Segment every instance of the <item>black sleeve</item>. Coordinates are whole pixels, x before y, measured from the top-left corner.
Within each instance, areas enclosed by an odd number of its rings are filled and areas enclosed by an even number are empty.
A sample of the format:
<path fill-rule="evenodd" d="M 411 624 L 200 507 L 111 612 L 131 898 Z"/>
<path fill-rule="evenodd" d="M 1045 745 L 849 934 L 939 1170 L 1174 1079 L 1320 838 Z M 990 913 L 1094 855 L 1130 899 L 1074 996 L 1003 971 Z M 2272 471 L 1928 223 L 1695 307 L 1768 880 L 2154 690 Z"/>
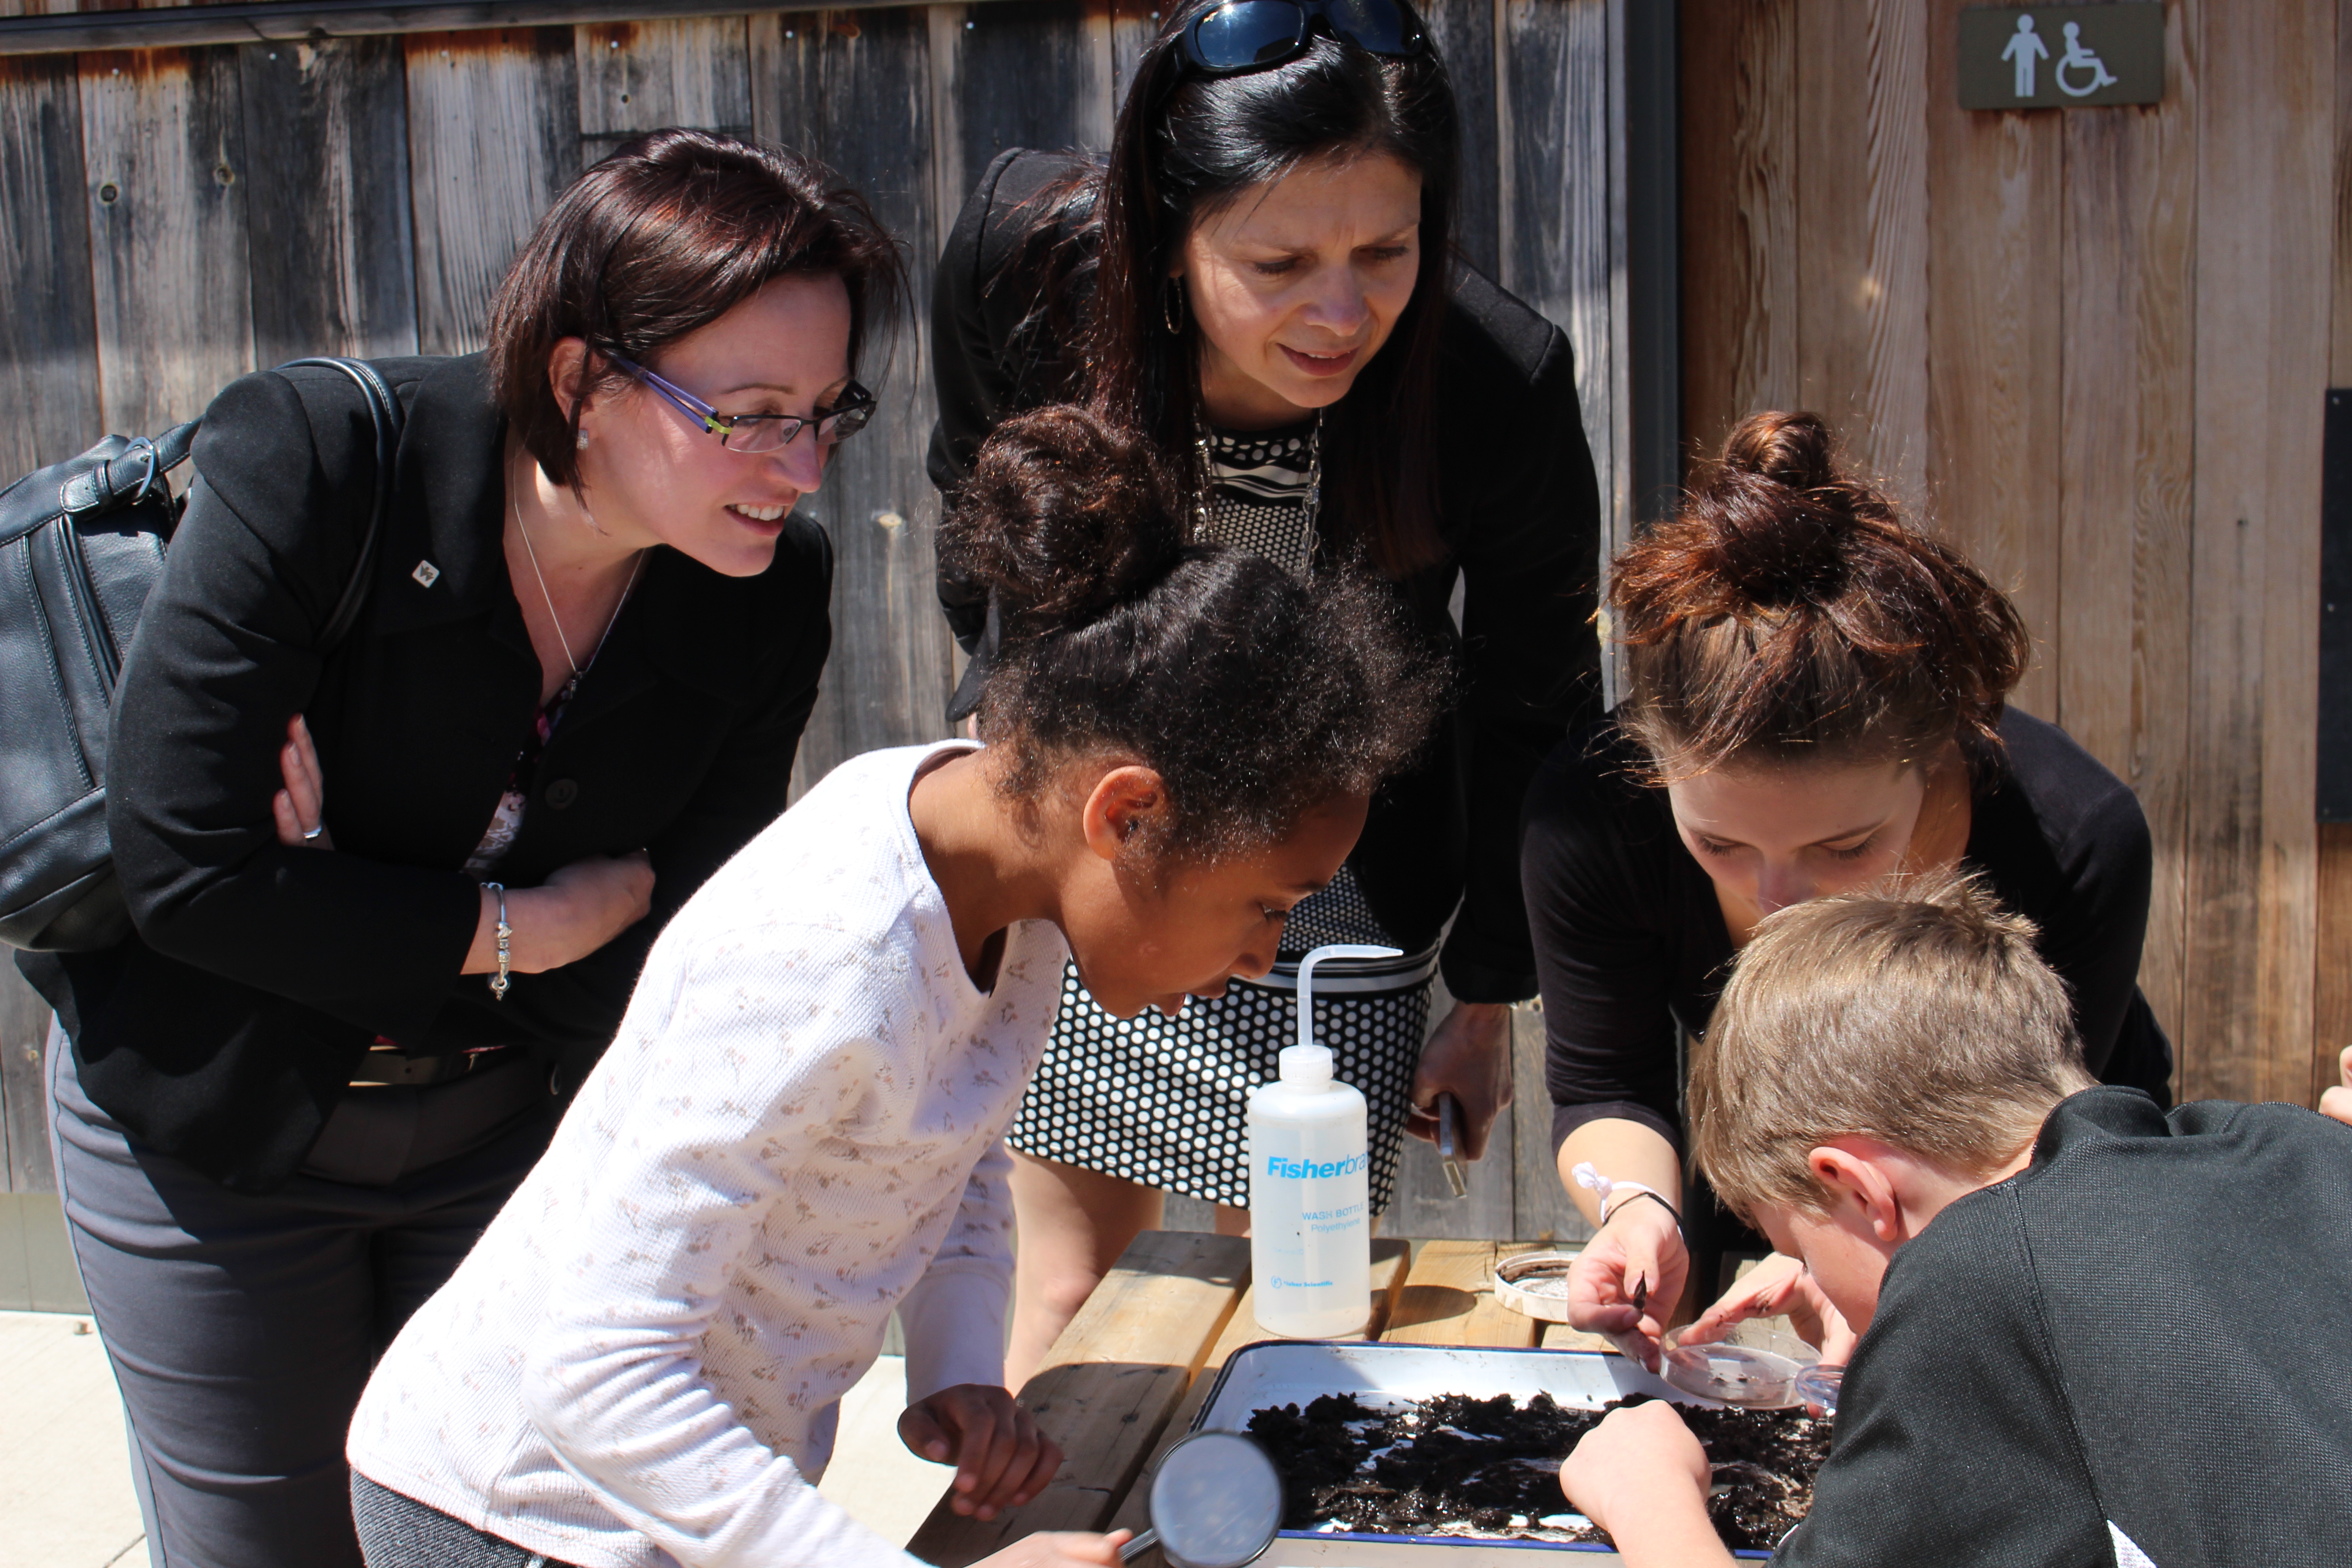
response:
<path fill-rule="evenodd" d="M 1831 1457 L 1819 1473 L 1810 1515 L 1773 1554 L 1780 1568 L 1886 1568 L 1889 1564 L 1932 1563 L 1947 1568 L 2085 1568 L 2113 1563 L 2114 1552 L 2061 1379 L 2014 1194 L 1997 1189 L 1961 1201 L 1942 1215 L 1891 1264 L 1873 1322 L 1847 1369 Z"/>
<path fill-rule="evenodd" d="M 1538 986 L 1520 876 L 1519 822 L 1529 787 L 1545 757 L 1570 729 L 1598 716 L 1599 656 L 1593 624 L 1600 525 L 1597 481 L 1580 416 L 1570 342 L 1555 327 L 1533 376 L 1506 400 L 1514 413 L 1502 435 L 1475 447 L 1484 476 L 1482 505 L 1455 530 L 1463 585 L 1465 691 L 1462 713 L 1467 753 L 1467 832 L 1465 900 L 1445 944 L 1441 964 L 1449 991 L 1462 1001 L 1516 1002 L 1535 994 Z"/>
<path fill-rule="evenodd" d="M 2048 921 L 2040 944 L 2044 957 L 2069 984 L 2087 1066 L 2094 1074 L 2104 1077 L 2136 998 L 2154 870 L 2151 837 L 2137 796 L 2117 782 L 2085 816 L 2069 842 L 2058 846 L 2062 869 L 2074 893 L 2063 916 Z"/>
<path fill-rule="evenodd" d="M 355 391 L 331 371 L 319 374 L 344 392 L 299 394 L 289 377 L 270 372 L 234 382 L 208 409 L 194 454 L 197 477 L 163 574 L 143 612 L 112 708 L 107 814 L 114 861 L 131 916 L 144 940 L 158 952 L 396 1038 L 423 1037 L 455 982 L 478 921 L 479 889 L 464 872 L 399 866 L 280 846 L 270 810 L 281 780 L 278 752 L 290 717 L 310 706 L 323 663 L 317 641 L 352 572 L 374 485 L 372 426 Z"/>
<path fill-rule="evenodd" d="M 1553 1147 L 1587 1121 L 1615 1117 L 1643 1123 L 1681 1147 L 1675 1025 L 1670 1004 L 1677 940 L 1659 899 L 1666 871 L 1660 860 L 1680 845 L 1628 789 L 1589 730 L 1570 735 L 1543 765 L 1528 797 L 1521 862 L 1546 1030 L 1546 1081 L 1554 1107 Z"/>
<path fill-rule="evenodd" d="M 647 847 L 656 879 L 649 915 L 591 955 L 562 968 L 519 979 L 509 1001 L 565 1053 L 565 1085 L 576 1087 L 617 1027 L 653 942 L 672 916 L 733 854 L 784 811 L 798 745 L 817 696 L 832 634 L 828 608 L 834 558 L 828 536 L 814 524 L 784 533 L 774 571 L 789 574 L 800 602 L 772 616 L 771 625 L 803 625 L 806 629 L 781 656 L 761 702 L 747 712 L 711 762 L 688 805 Z"/>
<path fill-rule="evenodd" d="M 929 448 L 928 471 L 935 488 L 947 496 L 963 480 L 981 445 L 1010 407 L 1014 378 L 1003 361 L 1006 332 L 1002 303 L 993 310 L 983 260 L 1000 181 L 1024 151 L 1012 148 L 992 161 L 959 214 L 945 244 L 936 270 L 931 311 L 930 343 L 939 415 Z M 938 595 L 952 632 L 966 654 L 974 651 L 985 618 L 985 595 L 941 570 L 938 578 Z"/>
<path fill-rule="evenodd" d="M 2012 708 L 2003 717 L 2004 774 L 1997 789 L 1978 798 L 1980 828 L 1970 831 L 1969 858 L 1986 869 L 2001 898 L 2039 926 L 2038 950 L 2068 984 L 2088 1068 L 2102 1079 L 2161 1092 L 2170 1052 L 2137 988 L 2150 899 L 2153 855 L 2147 821 L 2134 792 L 2057 726 Z"/>

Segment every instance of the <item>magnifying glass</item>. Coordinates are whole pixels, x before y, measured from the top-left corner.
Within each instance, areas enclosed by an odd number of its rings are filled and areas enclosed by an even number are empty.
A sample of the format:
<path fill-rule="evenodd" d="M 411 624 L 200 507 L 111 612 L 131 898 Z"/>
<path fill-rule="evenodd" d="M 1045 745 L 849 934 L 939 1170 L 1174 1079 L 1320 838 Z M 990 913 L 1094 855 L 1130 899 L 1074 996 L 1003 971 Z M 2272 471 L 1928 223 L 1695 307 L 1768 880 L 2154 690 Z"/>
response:
<path fill-rule="evenodd" d="M 1244 1568 L 1265 1552 L 1277 1535 L 1283 1509 L 1283 1483 L 1272 1461 L 1255 1441 L 1235 1432 L 1198 1432 L 1171 1447 L 1162 1458 L 1149 1491 L 1150 1527 L 1121 1549 L 1122 1563 L 1130 1562 L 1157 1543 L 1173 1568 Z"/>

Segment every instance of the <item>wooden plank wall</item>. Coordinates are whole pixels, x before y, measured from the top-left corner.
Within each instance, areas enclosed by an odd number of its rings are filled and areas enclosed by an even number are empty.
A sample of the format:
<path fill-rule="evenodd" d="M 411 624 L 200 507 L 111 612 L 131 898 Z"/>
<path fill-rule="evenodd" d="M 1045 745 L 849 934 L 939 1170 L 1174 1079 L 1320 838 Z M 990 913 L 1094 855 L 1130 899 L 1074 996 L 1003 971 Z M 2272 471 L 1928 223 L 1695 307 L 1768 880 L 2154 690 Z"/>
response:
<path fill-rule="evenodd" d="M 1005 145 L 1099 150 L 1158 14 L 1145 0 L 992 0 L 989 2 L 0 58 L 0 475 L 72 454 L 105 430 L 152 431 L 191 416 L 236 374 L 305 353 L 461 353 L 480 347 L 488 302 L 511 252 L 566 182 L 631 134 L 672 123 L 752 133 L 798 145 L 835 164 L 906 244 L 919 301 L 927 300 L 938 247 L 978 171 Z M 1628 475 L 1622 64 L 1625 0 L 1429 0 L 1423 8 L 1454 79 L 1465 116 L 1465 254 L 1569 330 L 1603 491 L 1622 519 Z M 932 536 L 939 508 L 921 465 L 931 420 L 928 345 L 912 331 L 888 344 L 882 417 L 839 458 L 808 510 L 831 531 L 837 552 L 835 651 L 794 779 L 803 789 L 847 755 L 939 736 L 958 659 L 932 595 Z M 1415 1158 L 1408 1173 L 1414 1233 L 1509 1237 L 1569 1232 L 1576 1221 L 1549 1174 L 1548 1115 L 1523 1026 L 1519 1158 L 1507 1140 L 1484 1165 L 1473 1202 L 1448 1204 L 1433 1160 Z M 0 15 L 54 6 L 52 0 L 0 0 Z M 0 999 L 24 994 L 6 974 Z"/>
<path fill-rule="evenodd" d="M 1957 0 L 1684 0 L 1685 427 L 1694 453 L 1711 449 L 1739 414 L 1764 406 L 1810 405 L 1838 422 L 1853 448 L 2015 594 L 2040 646 L 2020 704 L 2062 723 L 2140 794 L 2157 842 L 2157 876 L 2142 984 L 2177 1045 L 2184 1095 L 2310 1100 L 2352 1028 L 2352 851 L 2332 841 L 2326 912 L 2314 801 L 2320 447 L 2324 389 L 2352 375 L 2347 270 L 2345 141 L 2352 132 L 2351 6 L 2339 0 L 2281 0 L 2258 7 L 2168 0 L 2168 92 L 2152 107 L 2012 113 L 1961 111 L 1954 81 Z"/>

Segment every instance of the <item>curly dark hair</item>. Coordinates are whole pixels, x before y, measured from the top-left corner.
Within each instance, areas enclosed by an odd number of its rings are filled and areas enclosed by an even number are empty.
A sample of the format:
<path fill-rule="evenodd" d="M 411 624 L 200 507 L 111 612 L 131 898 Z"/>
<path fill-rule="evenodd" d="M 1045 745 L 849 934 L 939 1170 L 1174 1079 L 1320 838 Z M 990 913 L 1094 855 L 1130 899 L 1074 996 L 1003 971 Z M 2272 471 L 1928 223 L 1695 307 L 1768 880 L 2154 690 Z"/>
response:
<path fill-rule="evenodd" d="M 2011 603 L 1956 550 L 1909 525 L 1888 496 L 1835 458 L 1830 429 L 1811 413 L 1752 414 L 1730 434 L 1720 458 L 1703 472 L 1673 517 L 1655 524 L 1615 559 L 1607 600 L 1618 640 L 1627 648 L 1628 691 L 1618 716 L 1652 759 L 1654 783 L 1696 775 L 1734 762 L 1916 760 L 1956 739 L 1979 778 L 1999 766 L 2000 714 L 2031 660 L 2031 637 Z"/>
<path fill-rule="evenodd" d="M 979 710 L 982 737 L 1010 753 L 1007 793 L 1034 799 L 1072 757 L 1126 756 L 1160 774 L 1169 804 L 1139 849 L 1206 862 L 1250 853 L 1283 837 L 1305 813 L 1340 795 L 1368 795 L 1410 763 L 1428 737 L 1445 700 L 1445 668 L 1412 628 L 1393 594 L 1360 571 L 1323 573 L 1307 584 L 1253 551 L 1186 542 L 1181 492 L 1144 437 L 1074 406 L 1054 405 L 1005 420 L 986 443 L 939 533 L 941 558 L 955 573 L 990 588 L 1002 641 Z"/>

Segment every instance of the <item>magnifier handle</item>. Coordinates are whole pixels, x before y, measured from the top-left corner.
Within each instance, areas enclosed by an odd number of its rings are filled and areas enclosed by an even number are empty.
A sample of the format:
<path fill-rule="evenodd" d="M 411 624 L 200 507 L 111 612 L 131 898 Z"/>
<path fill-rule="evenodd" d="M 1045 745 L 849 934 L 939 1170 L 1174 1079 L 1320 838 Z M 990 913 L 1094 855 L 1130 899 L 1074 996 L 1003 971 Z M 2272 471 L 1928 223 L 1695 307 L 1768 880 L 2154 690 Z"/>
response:
<path fill-rule="evenodd" d="M 1120 1550 L 1121 1563 L 1130 1563 L 1158 1544 L 1159 1536 L 1156 1528 L 1147 1528 L 1123 1546 Z"/>

